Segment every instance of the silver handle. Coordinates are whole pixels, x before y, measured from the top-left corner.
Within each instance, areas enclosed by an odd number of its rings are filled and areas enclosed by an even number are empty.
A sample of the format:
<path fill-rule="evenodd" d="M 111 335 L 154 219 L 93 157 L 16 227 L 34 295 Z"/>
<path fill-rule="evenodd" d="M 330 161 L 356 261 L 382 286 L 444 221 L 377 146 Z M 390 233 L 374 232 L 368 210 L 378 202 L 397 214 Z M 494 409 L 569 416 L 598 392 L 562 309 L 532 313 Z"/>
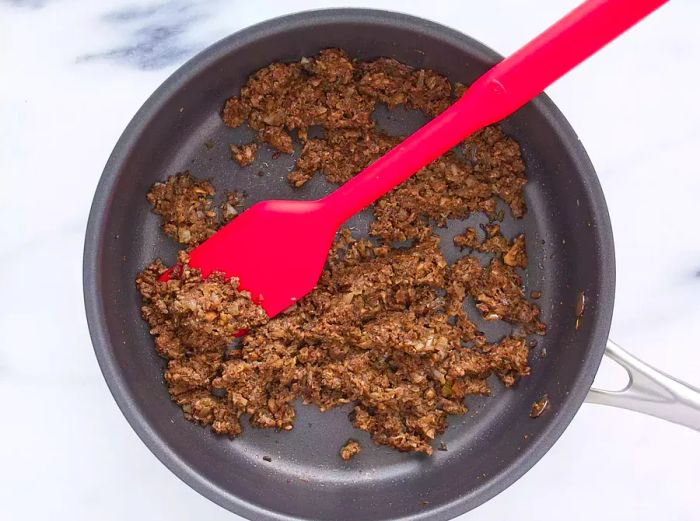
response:
<path fill-rule="evenodd" d="M 619 391 L 609 391 L 592 388 L 587 395 L 586 402 L 619 407 L 643 413 L 689 427 L 700 432 L 700 390 L 655 369 L 632 355 L 610 340 L 607 341 L 605 354 L 624 368 L 628 373 L 629 381 L 625 388 Z"/>

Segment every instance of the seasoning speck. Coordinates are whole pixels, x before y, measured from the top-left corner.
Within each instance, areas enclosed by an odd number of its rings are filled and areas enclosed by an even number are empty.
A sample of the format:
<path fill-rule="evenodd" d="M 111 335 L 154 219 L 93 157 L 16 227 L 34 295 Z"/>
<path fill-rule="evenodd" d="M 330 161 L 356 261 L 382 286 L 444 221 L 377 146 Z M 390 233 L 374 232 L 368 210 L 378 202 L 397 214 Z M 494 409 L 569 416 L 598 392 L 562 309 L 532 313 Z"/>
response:
<path fill-rule="evenodd" d="M 214 146 L 213 142 L 209 141 L 205 142 L 205 144 L 206 150 L 211 150 Z"/>
<path fill-rule="evenodd" d="M 532 290 L 530 293 L 530 297 L 533 299 L 537 299 L 541 298 L 542 294 L 542 292 L 537 290 Z"/>
<path fill-rule="evenodd" d="M 549 400 L 548 395 L 546 392 L 538 401 L 534 402 L 531 408 L 530 415 L 531 418 L 537 418 L 547 409 L 549 405 Z"/>
<path fill-rule="evenodd" d="M 263 456 L 263 460 L 267 462 L 272 462 L 272 458 L 271 457 L 266 455 L 267 456 Z"/>
<path fill-rule="evenodd" d="M 447 445 L 443 442 L 440 442 L 439 447 L 438 445 L 438 450 L 441 451 L 447 451 L 448 449 Z"/>

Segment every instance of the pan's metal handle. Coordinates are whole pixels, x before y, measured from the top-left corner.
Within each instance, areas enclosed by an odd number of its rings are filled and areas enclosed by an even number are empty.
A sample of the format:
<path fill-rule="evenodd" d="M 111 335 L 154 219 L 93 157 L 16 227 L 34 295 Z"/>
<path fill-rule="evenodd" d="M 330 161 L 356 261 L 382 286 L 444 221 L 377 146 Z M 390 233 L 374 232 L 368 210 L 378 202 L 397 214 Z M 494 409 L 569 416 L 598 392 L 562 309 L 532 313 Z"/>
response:
<path fill-rule="evenodd" d="M 635 357 L 610 340 L 608 340 L 605 354 L 624 368 L 628 373 L 629 381 L 626 387 L 619 391 L 609 391 L 592 388 L 587 395 L 586 402 L 619 407 L 647 414 L 700 431 L 700 390 L 655 369 Z"/>

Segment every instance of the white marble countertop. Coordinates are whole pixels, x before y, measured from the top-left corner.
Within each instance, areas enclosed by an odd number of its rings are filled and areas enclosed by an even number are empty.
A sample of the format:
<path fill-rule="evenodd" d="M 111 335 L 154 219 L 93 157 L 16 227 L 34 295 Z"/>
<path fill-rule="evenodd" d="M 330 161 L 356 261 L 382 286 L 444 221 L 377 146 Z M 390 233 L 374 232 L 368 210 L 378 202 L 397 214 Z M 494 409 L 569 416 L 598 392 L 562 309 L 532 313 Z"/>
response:
<path fill-rule="evenodd" d="M 110 395 L 95 361 L 83 313 L 81 273 L 83 235 L 93 191 L 110 151 L 127 122 L 150 93 L 189 56 L 223 36 L 261 20 L 295 10 L 332 6 L 368 6 L 398 10 L 429 18 L 467 33 L 506 54 L 572 7 L 577 0 L 492 0 L 488 2 L 349 1 L 247 2 L 167 0 L 144 2 L 53 0 L 0 0 L 0 231 L 0 404 L 0 519 L 149 520 L 240 520 L 188 488 L 155 459 L 127 424 Z M 615 233 L 617 257 L 617 299 L 611 335 L 634 354 L 679 377 L 700 385 L 700 344 L 695 336 L 700 319 L 700 231 L 697 221 L 700 168 L 693 158 L 700 146 L 698 88 L 700 80 L 700 1 L 676 0 L 547 91 L 577 130 L 597 169 L 607 197 Z M 475 520 L 522 518 L 542 520 L 698 520 L 699 433 L 627 411 L 585 404 L 558 443 L 529 473 L 508 490 L 463 518 Z M 598 383 L 611 385 L 622 380 L 607 362 Z M 37 310 L 33 294 L 45 295 L 44 305 Z"/>

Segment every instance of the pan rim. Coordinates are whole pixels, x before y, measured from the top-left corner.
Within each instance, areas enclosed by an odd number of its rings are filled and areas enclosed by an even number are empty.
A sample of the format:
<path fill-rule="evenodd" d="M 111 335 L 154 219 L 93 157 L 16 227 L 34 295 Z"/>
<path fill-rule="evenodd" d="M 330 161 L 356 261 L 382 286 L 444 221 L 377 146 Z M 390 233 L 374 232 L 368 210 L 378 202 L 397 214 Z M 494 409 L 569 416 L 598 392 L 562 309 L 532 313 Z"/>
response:
<path fill-rule="evenodd" d="M 145 102 L 124 130 L 106 164 L 96 189 L 87 224 L 83 261 L 83 288 L 88 328 L 97 360 L 111 394 L 130 425 L 153 454 L 179 478 L 195 490 L 220 506 L 247 518 L 274 521 L 289 521 L 300 519 L 248 502 L 221 488 L 188 466 L 179 455 L 169 448 L 145 419 L 121 375 L 109 339 L 104 300 L 100 285 L 101 271 L 101 246 L 104 241 L 104 229 L 107 216 L 106 207 L 120 173 L 121 165 L 137 142 L 143 128 L 177 90 L 228 52 L 229 47 L 237 46 L 298 27 L 334 22 L 386 24 L 454 42 L 458 45 L 467 44 L 489 60 L 495 62 L 503 58 L 476 40 L 456 30 L 415 16 L 384 10 L 345 8 L 304 11 L 271 19 L 244 29 L 220 40 L 190 59 L 166 79 Z M 480 505 L 504 490 L 528 471 L 552 446 L 570 423 L 582 403 L 592 383 L 603 355 L 611 323 L 615 288 L 615 264 L 612 228 L 603 192 L 591 161 L 573 129 L 560 111 L 544 93 L 531 102 L 562 137 L 590 199 L 600 248 L 600 291 L 597 316 L 592 327 L 591 344 L 567 399 L 558 410 L 556 420 L 503 471 L 484 481 L 484 485 L 468 496 L 460 497 L 448 503 L 426 507 L 409 518 L 414 520 L 435 519 L 450 519 Z M 409 519 L 403 517 L 386 518 L 394 520 Z"/>

